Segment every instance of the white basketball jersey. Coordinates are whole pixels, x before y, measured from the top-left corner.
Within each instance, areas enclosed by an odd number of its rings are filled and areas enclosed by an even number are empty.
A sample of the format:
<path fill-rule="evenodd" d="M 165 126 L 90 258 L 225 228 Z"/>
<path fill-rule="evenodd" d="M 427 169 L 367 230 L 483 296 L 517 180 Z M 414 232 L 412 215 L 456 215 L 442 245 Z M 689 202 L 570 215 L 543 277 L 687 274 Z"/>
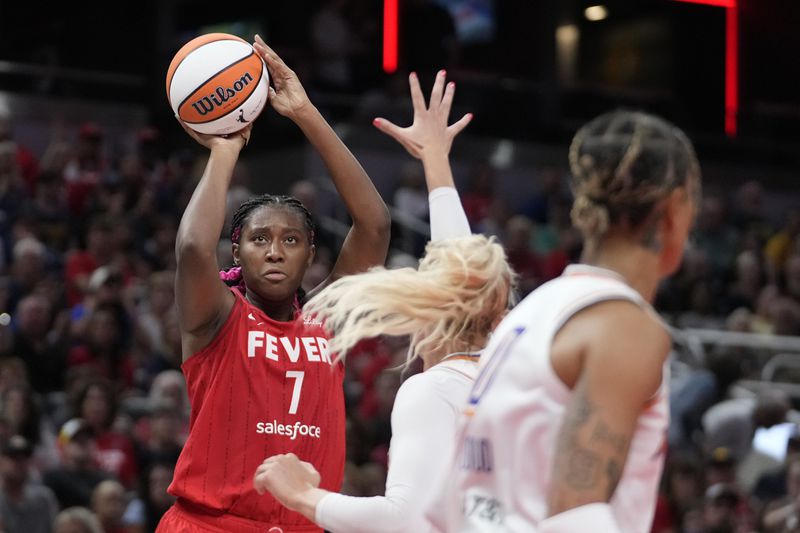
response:
<path fill-rule="evenodd" d="M 550 349 L 554 336 L 576 312 L 602 301 L 628 300 L 650 311 L 650 305 L 615 273 L 586 265 L 572 265 L 560 277 L 544 285 L 525 298 L 498 326 L 481 359 L 480 372 L 472 391 L 462 420 L 459 447 L 444 497 L 448 500 L 443 509 L 433 510 L 429 513 L 432 522 L 450 532 L 532 532 L 547 515 L 547 501 L 555 449 L 563 415 L 573 393 L 559 379 L 551 366 Z M 610 503 L 621 532 L 650 532 L 663 460 L 668 419 L 666 364 L 661 389 L 639 417 L 622 475 Z"/>

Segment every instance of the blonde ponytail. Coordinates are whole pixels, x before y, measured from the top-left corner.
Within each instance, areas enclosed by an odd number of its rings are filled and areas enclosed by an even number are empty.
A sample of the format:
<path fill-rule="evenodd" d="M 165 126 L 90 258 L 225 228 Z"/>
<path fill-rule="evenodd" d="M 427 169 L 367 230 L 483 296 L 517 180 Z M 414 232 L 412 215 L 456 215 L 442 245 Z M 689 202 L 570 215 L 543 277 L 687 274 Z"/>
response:
<path fill-rule="evenodd" d="M 502 247 L 494 239 L 479 235 L 429 242 L 418 269 L 408 268 L 393 270 L 377 267 L 366 272 L 337 280 L 308 302 L 304 308 L 304 315 L 321 320 L 333 335 L 330 347 L 339 360 L 362 339 L 383 335 L 411 337 L 407 363 L 424 353 L 435 353 L 456 343 L 469 349 L 482 349 L 494 324 L 505 310 L 514 277 Z"/>

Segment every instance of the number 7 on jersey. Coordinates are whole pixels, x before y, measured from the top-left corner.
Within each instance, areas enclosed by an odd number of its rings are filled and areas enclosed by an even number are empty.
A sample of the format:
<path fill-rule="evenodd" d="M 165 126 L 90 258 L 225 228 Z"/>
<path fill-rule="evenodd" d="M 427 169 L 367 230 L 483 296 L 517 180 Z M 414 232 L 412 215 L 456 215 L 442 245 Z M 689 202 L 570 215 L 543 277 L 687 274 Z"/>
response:
<path fill-rule="evenodd" d="M 289 414 L 296 414 L 298 408 L 300 397 L 304 376 L 304 371 L 286 371 L 286 379 L 292 378 L 295 379 L 292 393 L 292 397 L 289 409 Z"/>

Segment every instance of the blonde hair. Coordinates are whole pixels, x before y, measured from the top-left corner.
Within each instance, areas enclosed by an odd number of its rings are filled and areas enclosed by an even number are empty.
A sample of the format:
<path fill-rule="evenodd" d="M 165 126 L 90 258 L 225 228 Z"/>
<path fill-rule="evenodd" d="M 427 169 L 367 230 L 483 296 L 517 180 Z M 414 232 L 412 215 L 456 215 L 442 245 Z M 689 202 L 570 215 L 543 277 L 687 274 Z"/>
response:
<path fill-rule="evenodd" d="M 434 353 L 456 343 L 466 349 L 482 349 L 493 326 L 506 308 L 515 276 L 507 261 L 504 250 L 496 240 L 481 234 L 427 243 L 425 256 L 421 259 L 418 269 L 404 268 L 393 270 L 377 267 L 365 273 L 345 277 L 333 283 L 308 302 L 304 308 L 304 315 L 321 320 L 333 335 L 330 346 L 338 361 L 361 340 L 381 335 L 410 336 L 407 364 L 423 353 Z"/>

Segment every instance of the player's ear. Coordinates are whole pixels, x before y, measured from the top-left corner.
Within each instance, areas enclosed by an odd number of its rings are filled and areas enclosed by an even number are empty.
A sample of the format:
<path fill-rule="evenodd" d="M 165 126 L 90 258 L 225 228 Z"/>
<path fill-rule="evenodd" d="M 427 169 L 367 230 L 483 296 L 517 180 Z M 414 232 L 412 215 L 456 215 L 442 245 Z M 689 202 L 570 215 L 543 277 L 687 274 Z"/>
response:
<path fill-rule="evenodd" d="M 235 266 L 239 266 L 240 264 L 239 247 L 239 243 L 232 243 L 232 254 Z"/>

